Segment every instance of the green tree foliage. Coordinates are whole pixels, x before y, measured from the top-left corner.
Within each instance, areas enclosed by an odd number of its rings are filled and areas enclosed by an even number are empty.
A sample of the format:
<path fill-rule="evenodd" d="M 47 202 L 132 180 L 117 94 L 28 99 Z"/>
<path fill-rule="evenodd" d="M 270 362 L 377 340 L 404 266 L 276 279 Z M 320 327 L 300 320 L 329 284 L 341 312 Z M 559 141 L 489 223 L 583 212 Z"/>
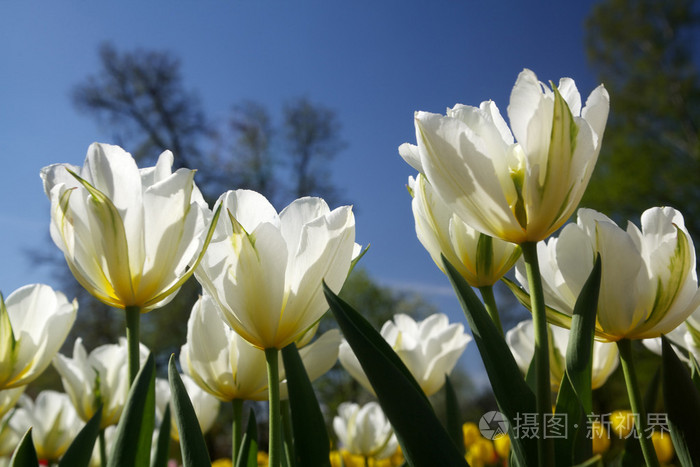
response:
<path fill-rule="evenodd" d="M 611 111 L 598 164 L 582 204 L 605 212 L 620 220 L 637 219 L 642 211 L 652 206 L 667 205 L 679 209 L 684 215 L 686 224 L 694 238 L 700 238 L 700 116 L 700 75 L 698 71 L 698 40 L 699 24 L 698 3 L 693 0 L 608 0 L 595 5 L 586 23 L 586 43 L 590 62 L 611 95 Z"/>

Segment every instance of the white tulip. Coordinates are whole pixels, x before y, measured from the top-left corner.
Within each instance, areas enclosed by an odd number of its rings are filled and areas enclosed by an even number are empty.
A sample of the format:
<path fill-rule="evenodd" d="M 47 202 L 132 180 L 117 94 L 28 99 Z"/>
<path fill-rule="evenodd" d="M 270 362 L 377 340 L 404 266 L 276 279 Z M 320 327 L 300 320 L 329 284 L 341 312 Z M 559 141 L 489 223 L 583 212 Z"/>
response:
<path fill-rule="evenodd" d="M 66 338 L 75 320 L 78 307 L 77 300 L 69 302 L 63 293 L 55 291 L 49 286 L 41 284 L 34 284 L 21 287 L 8 296 L 4 302 L 0 295 L 0 389 L 16 388 L 27 384 L 40 375 L 51 362 Z"/>
<path fill-rule="evenodd" d="M 579 209 L 577 223 L 567 225 L 558 237 L 538 245 L 538 255 L 549 321 L 569 328 L 575 302 L 592 268 L 597 254 L 602 256 L 602 277 L 597 311 L 596 334 L 599 340 L 641 339 L 657 337 L 672 331 L 700 307 L 700 293 L 697 283 L 695 253 L 692 240 L 685 227 L 682 215 L 674 209 L 665 207 L 648 209 L 641 216 L 641 230 L 630 222 L 624 231 L 602 213 L 587 209 Z M 516 278 L 527 290 L 527 281 L 524 266 L 520 261 L 516 267 Z"/>
<path fill-rule="evenodd" d="M 32 437 L 38 458 L 54 462 L 58 460 L 65 452 L 85 423 L 79 418 L 69 398 L 66 394 L 50 390 L 45 390 L 39 393 L 35 401 L 23 395 L 18 404 L 18 408 L 10 420 L 10 423 L 14 430 L 23 434 L 32 426 Z"/>
<path fill-rule="evenodd" d="M 557 88 L 552 89 L 540 82 L 532 71 L 524 70 L 518 77 L 511 94 L 508 110 L 512 133 L 493 101 L 482 102 L 479 108 L 457 104 L 444 115 L 416 111 L 415 120 L 417 147 L 405 146 L 399 150 L 405 160 L 425 176 L 449 209 L 474 228 L 490 236 L 518 244 L 543 240 L 565 223 L 576 208 L 585 190 L 598 157 L 609 108 L 609 96 L 601 85 L 592 92 L 582 109 L 580 95 L 573 80 L 562 77 Z"/>
<path fill-rule="evenodd" d="M 528 372 L 534 353 L 534 336 L 533 321 L 530 319 L 520 322 L 506 333 L 506 339 L 515 360 L 524 375 Z M 559 387 L 566 368 L 566 353 L 571 332 L 567 329 L 556 326 L 549 326 L 551 336 L 548 341 L 550 345 L 550 371 L 551 383 L 555 393 Z M 619 363 L 617 346 L 613 343 L 594 342 L 592 358 L 592 388 L 596 389 L 602 386 L 617 367 Z"/>
<path fill-rule="evenodd" d="M 352 454 L 377 459 L 384 459 L 395 453 L 398 445 L 393 429 L 378 403 L 370 402 L 362 407 L 355 403 L 343 402 L 338 407 L 338 415 L 333 418 L 333 427 L 342 447 Z"/>
<path fill-rule="evenodd" d="M 95 143 L 90 146 L 83 168 L 64 164 L 56 164 L 43 168 L 41 172 L 45 191 L 51 202 L 51 235 L 54 242 L 63 252 L 69 267 L 80 284 L 102 302 L 118 308 L 137 307 L 143 312 L 162 306 L 169 301 L 192 272 L 190 266 L 196 261 L 205 241 L 210 213 L 193 180 L 195 170 L 181 169 L 172 174 L 173 155 L 168 150 L 161 154 L 155 167 L 139 169 L 131 155 L 118 146 Z"/>
<path fill-rule="evenodd" d="M 331 211 L 321 198 L 302 198 L 293 202 L 279 214 L 263 196 L 253 191 L 238 190 L 227 192 L 220 197 L 217 206 L 222 206 L 222 218 L 216 229 L 216 240 L 211 243 L 196 273 L 196 277 L 218 305 L 227 323 L 248 342 L 261 349 L 282 348 L 296 340 L 319 320 L 328 308 L 322 289 L 322 281 L 337 294 L 348 275 L 355 248 L 355 220 L 350 206 L 344 206 Z"/>
<path fill-rule="evenodd" d="M 226 402 L 237 399 L 262 401 L 268 398 L 268 382 L 266 368 L 265 352 L 254 347 L 233 331 L 223 322 L 216 304 L 212 298 L 205 294 L 197 302 L 194 306 L 188 322 L 187 343 L 181 348 L 180 362 L 184 372 L 191 377 L 196 384 L 209 393 Z M 337 360 L 341 334 L 336 330 L 330 330 L 298 351 L 310 379 L 313 381 L 329 370 Z M 287 398 L 287 386 L 283 365 L 279 365 L 280 398 Z"/>
<path fill-rule="evenodd" d="M 382 336 L 402 360 L 427 396 L 435 393 L 445 384 L 445 375 L 450 374 L 468 344 L 473 339 L 464 330 L 463 324 L 457 323 L 450 324 L 446 315 L 441 313 L 435 313 L 419 323 L 406 314 L 397 314 L 383 325 L 380 332 Z M 367 389 L 373 392 L 372 387 L 350 346 L 344 341 L 340 347 L 339 360 L 348 373 Z"/>
<path fill-rule="evenodd" d="M 412 207 L 417 237 L 441 271 L 444 271 L 441 254 L 456 268 L 469 285 L 475 287 L 492 286 L 513 267 L 521 253 L 520 246 L 482 234 L 468 225 L 449 209 L 434 191 L 432 187 L 422 174 L 418 174 L 415 180 L 409 178 L 409 186 L 413 195 Z"/>
<path fill-rule="evenodd" d="M 83 421 L 89 421 L 95 413 L 99 404 L 103 405 L 100 428 L 104 429 L 108 426 L 117 424 L 125 404 L 129 388 L 129 380 L 127 372 L 127 343 L 125 338 L 120 338 L 119 344 L 108 344 L 97 347 L 88 355 L 82 343 L 82 338 L 77 338 L 74 344 L 73 355 L 72 359 L 57 353 L 53 362 L 54 366 L 60 375 L 62 380 L 63 386 L 78 414 Z M 150 351 L 140 343 L 140 364 L 144 365 Z"/>

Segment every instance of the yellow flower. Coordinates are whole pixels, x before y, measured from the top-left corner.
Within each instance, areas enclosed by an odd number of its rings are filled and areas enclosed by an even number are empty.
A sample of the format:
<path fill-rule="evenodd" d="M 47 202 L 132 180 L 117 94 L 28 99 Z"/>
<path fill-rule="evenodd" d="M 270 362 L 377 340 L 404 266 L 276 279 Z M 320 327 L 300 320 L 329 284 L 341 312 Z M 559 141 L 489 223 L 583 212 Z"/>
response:
<path fill-rule="evenodd" d="M 601 454 L 605 452 L 609 449 L 611 443 L 606 427 L 601 422 L 596 420 L 592 422 L 591 431 L 591 435 L 593 447 L 593 454 Z"/>
<path fill-rule="evenodd" d="M 654 431 L 651 436 L 654 448 L 657 458 L 662 465 L 669 462 L 674 458 L 674 448 L 669 433 Z"/>
<path fill-rule="evenodd" d="M 511 447 L 511 442 L 509 436 L 506 434 L 498 434 L 493 440 L 495 450 L 499 457 L 503 459 L 507 459 L 509 455 Z"/>
<path fill-rule="evenodd" d="M 634 428 L 634 414 L 628 410 L 618 410 L 611 413 L 609 418 L 611 430 L 620 438 L 627 438 Z"/>
<path fill-rule="evenodd" d="M 212 463 L 211 467 L 233 467 L 233 463 L 232 463 L 231 459 L 225 458 L 221 458 L 212 462 Z"/>
<path fill-rule="evenodd" d="M 497 461 L 497 458 L 493 443 L 489 440 L 480 436 L 469 447 L 465 457 L 470 466 L 475 467 L 479 467 L 491 464 Z"/>
<path fill-rule="evenodd" d="M 482 437 L 479 428 L 474 422 L 468 422 L 463 424 L 462 428 L 465 447 L 468 448 L 478 439 Z"/>

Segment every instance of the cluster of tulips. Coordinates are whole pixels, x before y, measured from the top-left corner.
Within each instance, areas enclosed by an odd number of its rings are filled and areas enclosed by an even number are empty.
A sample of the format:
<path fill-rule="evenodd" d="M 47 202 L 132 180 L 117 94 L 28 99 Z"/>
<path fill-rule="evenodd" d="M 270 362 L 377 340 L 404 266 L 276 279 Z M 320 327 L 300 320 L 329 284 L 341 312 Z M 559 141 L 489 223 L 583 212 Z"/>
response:
<path fill-rule="evenodd" d="M 573 79 L 544 85 L 529 69 L 518 75 L 508 107 L 509 128 L 495 103 L 487 100 L 478 107 L 456 105 L 444 114 L 415 113 L 416 143 L 400 145 L 399 153 L 419 174 L 408 179 L 417 236 L 456 290 L 506 424 L 493 441 L 466 444 L 455 392 L 448 377 L 471 337 L 440 313 L 419 322 L 399 313 L 378 332 L 350 305 L 337 296 L 348 274 L 365 252 L 355 241 L 355 220 L 349 205 L 331 210 L 322 199 L 309 197 L 294 201 L 279 213 L 261 194 L 243 189 L 223 193 L 211 210 L 194 183 L 195 170 L 172 170 L 173 155 L 166 150 L 153 167 L 139 169 L 131 155 L 116 146 L 93 143 L 82 168 L 62 163 L 43 168 L 40 176 L 51 205 L 51 236 L 78 282 L 99 300 L 126 313 L 126 339 L 88 351 L 76 340 L 72 358 L 56 354 L 74 321 L 78 305 L 44 284 L 21 287 L 0 304 L 1 455 L 12 455 L 12 465 L 34 465 L 38 457 L 62 465 L 165 465 L 170 437 L 179 441 L 184 465 L 199 466 L 211 464 L 203 437 L 223 401 L 234 405 L 231 466 L 259 465 L 255 415 L 251 410 L 244 425 L 243 400 L 268 401 L 269 446 L 265 461 L 271 466 L 372 465 L 458 466 L 503 463 L 522 466 L 591 465 L 601 462 L 600 436 L 590 436 L 585 419 L 593 412 L 593 393 L 621 362 L 637 435 L 624 448 L 623 463 L 659 465 L 635 371 L 632 341 L 643 340 L 663 356 L 662 382 L 670 437 L 681 465 L 697 463 L 700 409 L 698 357 L 700 343 L 700 303 L 694 246 L 680 212 L 670 207 L 651 207 L 624 230 L 602 213 L 579 208 L 575 223 L 565 224 L 577 208 L 599 157 L 610 101 L 603 85 L 594 90 L 583 105 Z M 167 304 L 192 274 L 203 288 L 187 324 L 187 342 L 168 365 L 168 380 L 156 380 L 153 357 L 139 341 L 140 315 Z M 333 451 L 312 383 L 339 359 L 345 369 L 377 398 L 366 405 L 342 403 L 332 423 L 338 443 Z M 532 318 L 504 334 L 493 289 L 502 279 L 531 314 Z M 61 376 L 66 394 L 45 391 L 32 402 L 21 390 L 52 362 Z M 439 420 L 427 397 L 445 388 L 447 420 Z M 329 307 L 341 329 L 315 336 L 319 321 Z M 564 417 L 565 437 L 547 436 L 547 423 L 554 414 Z M 532 421 L 530 437 L 517 432 L 517 421 L 526 415 Z M 486 459 L 477 453 L 488 444 L 496 454 Z M 516 282 L 503 278 L 514 267 Z"/>

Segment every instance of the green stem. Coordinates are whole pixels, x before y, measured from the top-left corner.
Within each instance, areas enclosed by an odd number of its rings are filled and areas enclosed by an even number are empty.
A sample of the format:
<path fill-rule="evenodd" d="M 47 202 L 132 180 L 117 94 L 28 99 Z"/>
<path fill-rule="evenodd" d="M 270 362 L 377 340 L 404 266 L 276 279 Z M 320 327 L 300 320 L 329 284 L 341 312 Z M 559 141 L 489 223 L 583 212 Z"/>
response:
<path fill-rule="evenodd" d="M 493 291 L 493 286 L 483 286 L 479 288 L 486 310 L 502 336 L 504 334 L 502 326 L 500 319 L 498 310 Z"/>
<path fill-rule="evenodd" d="M 286 465 L 293 466 L 295 465 L 295 455 L 293 439 L 293 432 L 291 416 L 291 411 L 289 399 L 281 400 L 282 426 L 285 442 L 284 442 Z"/>
<path fill-rule="evenodd" d="M 105 436 L 105 430 L 101 429 L 99 432 L 99 445 L 100 459 L 100 463 L 101 467 L 106 467 L 107 463 L 106 447 Z"/>
<path fill-rule="evenodd" d="M 282 433 L 280 419 L 281 419 L 280 404 L 278 362 L 278 349 L 274 348 L 265 349 L 267 366 L 269 405 L 269 467 L 279 467 L 281 456 L 281 437 Z"/>
<path fill-rule="evenodd" d="M 241 446 L 243 433 L 242 419 L 243 407 L 243 399 L 233 399 L 232 402 L 233 411 L 232 432 L 232 461 L 235 466 Z"/>
<path fill-rule="evenodd" d="M 535 348 L 534 360 L 535 364 L 536 398 L 536 407 L 538 415 L 539 435 L 537 443 L 539 463 L 540 466 L 554 466 L 554 445 L 552 436 L 544 436 L 545 425 L 545 414 L 550 414 L 552 401 L 550 376 L 548 330 L 542 283 L 538 260 L 536 242 L 526 242 L 521 245 L 524 261 L 526 266 L 527 278 L 530 293 L 531 309 L 533 320 Z"/>
<path fill-rule="evenodd" d="M 620 359 L 632 411 L 634 415 L 635 425 L 639 438 L 640 445 L 647 467 L 656 467 L 660 465 L 657 458 L 650 436 L 647 436 L 646 417 L 646 412 L 638 385 L 635 368 L 633 363 L 631 342 L 628 338 L 617 341 Z"/>
<path fill-rule="evenodd" d="M 126 332 L 128 351 L 129 385 L 130 387 L 139 371 L 140 364 L 139 337 L 140 329 L 140 307 L 136 306 L 125 306 L 126 320 Z"/>

